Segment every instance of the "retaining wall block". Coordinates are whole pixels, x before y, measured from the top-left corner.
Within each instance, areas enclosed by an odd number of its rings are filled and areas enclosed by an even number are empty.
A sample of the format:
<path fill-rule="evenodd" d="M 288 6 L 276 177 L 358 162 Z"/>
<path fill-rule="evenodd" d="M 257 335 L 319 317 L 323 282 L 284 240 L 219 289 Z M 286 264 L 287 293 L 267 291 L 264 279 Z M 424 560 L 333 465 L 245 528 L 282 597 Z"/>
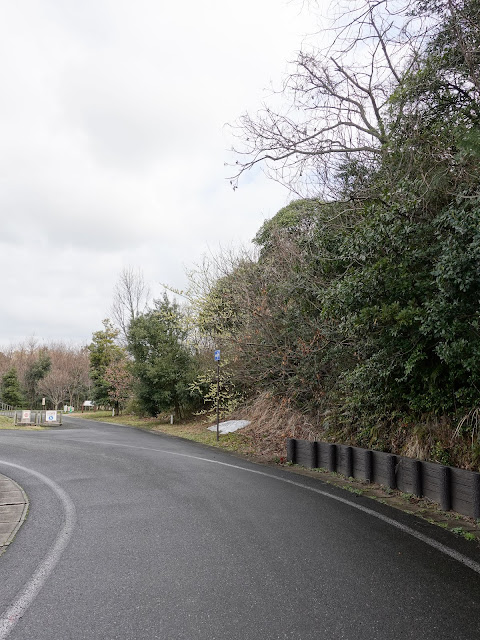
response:
<path fill-rule="evenodd" d="M 365 450 L 365 477 L 364 479 L 368 482 L 373 482 L 374 477 L 373 464 L 373 450 Z"/>
<path fill-rule="evenodd" d="M 346 455 L 346 461 L 347 477 L 354 477 L 353 451 L 353 448 L 350 446 L 348 446 L 345 451 Z"/>
<path fill-rule="evenodd" d="M 396 489 L 396 473 L 395 475 L 396 457 L 392 454 L 376 451 L 372 451 L 373 465 L 373 482 L 386 486 L 392 489 Z"/>
<path fill-rule="evenodd" d="M 449 467 L 450 473 L 451 509 L 460 513 L 462 513 L 471 517 L 475 517 L 475 484 L 478 473 L 470 471 Z"/>
<path fill-rule="evenodd" d="M 311 468 L 317 468 L 318 466 L 318 450 L 317 443 L 317 441 L 310 442 L 310 464 Z"/>
<path fill-rule="evenodd" d="M 413 460 L 413 474 L 412 483 L 413 485 L 412 492 L 415 496 L 419 497 L 423 497 L 423 482 L 422 465 L 421 461 L 417 460 Z"/>
<path fill-rule="evenodd" d="M 443 469 L 447 468 L 439 464 L 422 461 L 423 487 L 423 496 L 439 504 L 442 504 L 442 498 L 443 484 L 445 480 Z"/>
<path fill-rule="evenodd" d="M 297 438 L 295 448 L 296 446 L 295 460 L 296 464 L 312 468 L 315 462 L 314 457 L 314 442 L 300 439 Z"/>
<path fill-rule="evenodd" d="M 480 519 L 480 473 L 474 473 L 472 480 L 472 489 L 473 517 L 476 519 Z"/>
<path fill-rule="evenodd" d="M 352 455 L 353 473 L 353 478 L 365 480 L 365 450 L 361 448 L 357 447 L 351 447 L 352 451 Z"/>
<path fill-rule="evenodd" d="M 448 467 L 442 466 L 439 471 L 441 480 L 440 489 L 440 502 L 441 508 L 445 511 L 450 510 L 452 505 L 451 495 L 450 470 Z"/>
<path fill-rule="evenodd" d="M 396 456 L 390 454 L 387 459 L 388 487 L 392 489 L 396 489 L 397 487 L 395 470 L 396 464 Z"/>
<path fill-rule="evenodd" d="M 294 464 L 296 463 L 296 439 L 292 438 L 287 438 L 287 462 L 290 462 Z"/>
<path fill-rule="evenodd" d="M 330 447 L 329 443 L 321 442 L 317 442 L 317 465 L 321 468 L 328 469 L 329 453 L 329 447 Z"/>
<path fill-rule="evenodd" d="M 480 473 L 394 455 L 392 454 L 343 445 L 321 442 L 314 442 L 287 438 L 287 461 L 313 468 L 320 467 L 325 468 L 332 472 L 341 472 L 348 476 L 385 485 L 392 489 L 396 489 L 422 497 L 428 498 L 439 504 L 444 511 L 452 510 L 480 520 Z"/>
<path fill-rule="evenodd" d="M 336 472 L 337 470 L 337 448 L 335 444 L 330 444 L 330 442 L 327 446 L 328 460 L 327 467 L 330 472 Z"/>
<path fill-rule="evenodd" d="M 404 493 L 409 493 L 421 497 L 423 496 L 422 481 L 422 462 L 418 460 L 397 456 L 395 470 L 396 476 L 397 488 Z"/>

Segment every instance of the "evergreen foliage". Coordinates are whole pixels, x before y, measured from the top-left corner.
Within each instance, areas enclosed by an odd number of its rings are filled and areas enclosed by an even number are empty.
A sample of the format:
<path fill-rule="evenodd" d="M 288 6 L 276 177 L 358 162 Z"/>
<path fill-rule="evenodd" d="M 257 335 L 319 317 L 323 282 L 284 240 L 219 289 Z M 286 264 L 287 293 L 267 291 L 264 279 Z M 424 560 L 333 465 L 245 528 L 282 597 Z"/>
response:
<path fill-rule="evenodd" d="M 52 364 L 51 359 L 46 349 L 39 352 L 37 359 L 32 362 L 25 373 L 25 390 L 30 406 L 33 407 L 39 399 L 38 388 L 38 383 L 47 375 L 51 368 Z"/>
<path fill-rule="evenodd" d="M 132 371 L 134 377 L 138 403 L 143 411 L 155 417 L 159 412 L 173 410 L 181 417 L 190 407 L 196 396 L 189 387 L 195 376 L 195 366 L 194 355 L 187 342 L 188 332 L 182 317 L 181 310 L 176 302 L 170 302 L 165 294 L 161 300 L 156 300 L 154 308 L 131 320 L 128 333 L 128 350 L 133 358 Z"/>
<path fill-rule="evenodd" d="M 16 370 L 13 366 L 6 372 L 2 378 L 1 395 L 2 402 L 12 406 L 15 408 L 21 407 L 23 401 L 19 382 Z"/>
<path fill-rule="evenodd" d="M 111 384 L 106 378 L 106 372 L 109 366 L 117 360 L 125 357 L 125 350 L 116 343 L 119 335 L 119 330 L 115 329 L 109 319 L 103 321 L 104 329 L 93 333 L 92 342 L 88 347 L 90 354 L 90 373 L 93 384 L 92 392 L 93 398 L 98 405 L 110 405 L 110 398 Z"/>
<path fill-rule="evenodd" d="M 293 202 L 261 227 L 254 240 L 260 250 L 257 258 L 239 260 L 213 284 L 201 302 L 200 325 L 228 356 L 236 387 L 253 395 L 264 390 L 311 414 L 334 415 L 343 424 L 364 424 L 381 416 L 428 415 L 460 417 L 480 406 L 480 141 L 480 13 L 478 0 L 449 0 L 442 4 L 426 2 L 415 6 L 418 12 L 438 19 L 425 44 L 390 90 L 388 113 L 383 119 L 385 136 L 381 153 L 371 163 L 346 155 L 335 176 L 339 197 L 334 203 L 311 198 Z"/>

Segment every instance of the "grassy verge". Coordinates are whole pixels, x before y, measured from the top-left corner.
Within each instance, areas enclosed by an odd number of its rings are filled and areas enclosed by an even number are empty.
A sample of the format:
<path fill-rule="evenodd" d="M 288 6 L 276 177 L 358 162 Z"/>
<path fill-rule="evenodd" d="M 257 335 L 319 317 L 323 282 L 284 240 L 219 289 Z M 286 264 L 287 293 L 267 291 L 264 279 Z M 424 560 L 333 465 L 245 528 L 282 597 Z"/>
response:
<path fill-rule="evenodd" d="M 171 425 L 166 419 L 148 418 L 142 418 L 132 415 L 124 415 L 112 417 L 111 412 L 103 411 L 69 414 L 75 417 L 81 417 L 102 422 L 109 422 L 141 428 L 150 431 L 158 432 L 183 438 L 248 456 L 255 456 L 259 453 L 255 449 L 253 441 L 248 435 L 238 431 L 220 436 L 220 440 L 216 442 L 216 433 L 207 429 L 210 425 L 198 420 Z"/>
<path fill-rule="evenodd" d="M 5 416 L 0 416 L 0 429 L 5 430 L 11 429 L 26 430 L 44 430 L 44 427 L 36 426 L 28 426 L 14 425 L 13 418 Z"/>

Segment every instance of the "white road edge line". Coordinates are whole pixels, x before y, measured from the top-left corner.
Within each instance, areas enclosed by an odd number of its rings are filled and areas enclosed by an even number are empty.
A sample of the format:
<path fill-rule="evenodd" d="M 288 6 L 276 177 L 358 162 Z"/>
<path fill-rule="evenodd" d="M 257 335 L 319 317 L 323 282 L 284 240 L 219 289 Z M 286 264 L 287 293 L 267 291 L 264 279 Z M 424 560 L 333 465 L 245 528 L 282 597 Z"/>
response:
<path fill-rule="evenodd" d="M 419 540 L 468 567 L 480 575 L 480 564 L 457 551 L 412 528 L 397 521 L 391 518 L 350 500 L 333 494 L 327 491 L 315 488 L 302 483 L 254 469 L 249 469 L 242 466 L 201 457 L 197 456 L 148 447 L 143 447 L 112 442 L 108 441 L 88 440 L 68 438 L 61 438 L 64 440 L 94 444 L 102 444 L 157 452 L 199 460 L 232 468 L 263 476 L 295 486 L 318 494 L 342 503 L 378 519 L 390 525 Z"/>
<path fill-rule="evenodd" d="M 76 519 L 76 512 L 74 504 L 66 492 L 50 478 L 38 472 L 20 465 L 0 460 L 0 464 L 18 469 L 34 476 L 50 487 L 55 493 L 62 503 L 65 517 L 63 525 L 53 545 L 48 553 L 38 566 L 30 579 L 19 592 L 12 603 L 0 617 L 0 640 L 5 639 L 35 599 L 40 590 L 58 562 L 72 535 Z"/>

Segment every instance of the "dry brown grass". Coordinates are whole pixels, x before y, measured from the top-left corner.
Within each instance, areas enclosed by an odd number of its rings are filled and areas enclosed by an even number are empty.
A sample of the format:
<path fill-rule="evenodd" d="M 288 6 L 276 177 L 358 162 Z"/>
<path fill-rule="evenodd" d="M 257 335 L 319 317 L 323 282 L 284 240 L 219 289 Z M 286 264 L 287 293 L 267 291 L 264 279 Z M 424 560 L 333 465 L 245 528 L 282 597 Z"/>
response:
<path fill-rule="evenodd" d="M 46 429 L 44 427 L 33 425 L 21 425 L 19 424 L 15 425 L 13 420 L 14 419 L 6 416 L 0 416 L 0 429 L 5 430 L 35 430 L 37 431 Z"/>
<path fill-rule="evenodd" d="M 480 443 L 477 437 L 472 438 L 470 433 L 466 434 L 459 433 L 451 419 L 445 417 L 425 416 L 423 420 L 409 421 L 400 419 L 374 424 L 369 430 L 369 441 L 365 441 L 365 429 L 356 429 L 354 425 L 347 425 L 343 428 L 335 423 L 333 416 L 328 419 L 329 426 L 322 427 L 322 417 L 308 416 L 291 407 L 283 400 L 262 393 L 250 405 L 239 411 L 233 417 L 251 420 L 251 425 L 241 432 L 250 441 L 252 453 L 263 460 L 282 459 L 286 451 L 285 438 L 292 437 L 309 440 L 321 440 L 381 450 L 408 457 L 430 461 L 476 471 L 480 470 Z"/>
<path fill-rule="evenodd" d="M 250 420 L 251 424 L 242 430 L 242 434 L 250 441 L 251 449 L 255 456 L 265 460 L 283 459 L 286 454 L 286 438 L 291 437 L 312 440 L 318 437 L 318 431 L 312 419 L 298 411 L 293 409 L 283 400 L 264 393 L 257 397 L 251 404 L 235 413 L 233 418 Z"/>

